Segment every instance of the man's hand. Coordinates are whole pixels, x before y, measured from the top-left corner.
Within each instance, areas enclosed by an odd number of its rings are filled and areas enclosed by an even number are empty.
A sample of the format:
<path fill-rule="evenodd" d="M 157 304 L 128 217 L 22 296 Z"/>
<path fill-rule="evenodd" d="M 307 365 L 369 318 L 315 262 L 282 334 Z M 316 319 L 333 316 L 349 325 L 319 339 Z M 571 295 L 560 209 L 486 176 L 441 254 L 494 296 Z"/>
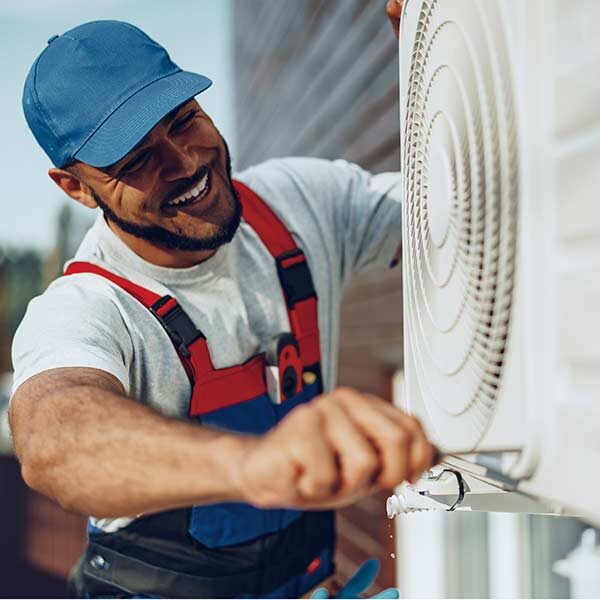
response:
<path fill-rule="evenodd" d="M 239 464 L 236 479 L 244 501 L 262 508 L 282 507 L 308 509 L 324 509 L 345 506 L 378 489 L 391 489 L 404 480 L 416 481 L 422 472 L 431 466 L 435 453 L 434 447 L 429 443 L 418 420 L 376 397 L 347 388 L 339 388 L 329 394 L 325 394 L 308 404 L 297 407 L 276 427 L 263 437 L 247 439 L 248 445 Z"/>
<path fill-rule="evenodd" d="M 390 19 L 396 38 L 399 38 L 399 31 L 400 21 L 403 5 L 404 0 L 387 0 L 386 11 L 389 19 Z"/>

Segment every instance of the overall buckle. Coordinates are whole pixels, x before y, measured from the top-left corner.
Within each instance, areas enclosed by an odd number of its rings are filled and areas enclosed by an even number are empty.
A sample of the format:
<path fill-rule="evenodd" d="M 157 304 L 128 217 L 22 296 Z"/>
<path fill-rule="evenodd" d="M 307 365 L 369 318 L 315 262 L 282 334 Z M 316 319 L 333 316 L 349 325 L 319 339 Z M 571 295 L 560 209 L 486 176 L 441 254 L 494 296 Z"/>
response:
<path fill-rule="evenodd" d="M 304 253 L 298 248 L 280 254 L 276 259 L 277 269 L 281 287 L 282 287 L 288 307 L 293 308 L 297 302 L 316 296 L 315 290 L 310 270 L 307 263 Z"/>
<path fill-rule="evenodd" d="M 205 336 L 196 327 L 190 318 L 181 307 L 175 299 L 168 295 L 162 297 L 150 307 L 150 311 L 158 320 L 169 336 L 179 353 L 188 359 L 190 357 L 189 346 L 197 339 Z"/>
<path fill-rule="evenodd" d="M 265 354 L 267 386 L 270 398 L 275 404 L 280 404 L 301 392 L 303 381 L 302 377 L 303 369 L 298 342 L 292 333 L 283 333 L 274 337 L 269 343 Z"/>

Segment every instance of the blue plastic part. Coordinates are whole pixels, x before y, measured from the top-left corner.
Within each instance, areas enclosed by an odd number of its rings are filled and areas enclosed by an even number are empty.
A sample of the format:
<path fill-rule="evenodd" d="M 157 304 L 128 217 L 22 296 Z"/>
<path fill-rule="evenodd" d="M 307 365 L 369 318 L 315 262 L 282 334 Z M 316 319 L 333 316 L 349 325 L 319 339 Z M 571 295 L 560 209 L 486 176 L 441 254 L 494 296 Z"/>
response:
<path fill-rule="evenodd" d="M 355 598 L 360 598 L 362 593 L 366 591 L 374 582 L 380 569 L 380 561 L 376 559 L 369 559 L 362 564 L 357 571 L 339 592 L 335 597 L 340 599 Z M 371 598 L 384 599 L 396 599 L 400 598 L 400 592 L 398 588 L 389 588 Z M 318 588 L 313 593 L 311 598 L 316 599 L 328 599 L 329 596 L 327 588 Z"/>

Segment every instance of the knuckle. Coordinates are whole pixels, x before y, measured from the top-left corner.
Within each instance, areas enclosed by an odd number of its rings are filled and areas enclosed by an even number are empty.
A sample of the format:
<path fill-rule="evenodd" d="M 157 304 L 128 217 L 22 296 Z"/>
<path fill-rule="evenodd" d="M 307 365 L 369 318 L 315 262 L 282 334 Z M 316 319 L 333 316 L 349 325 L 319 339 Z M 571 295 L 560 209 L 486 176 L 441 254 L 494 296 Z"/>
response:
<path fill-rule="evenodd" d="M 341 389 L 347 396 L 356 398 L 357 397 L 362 397 L 365 395 L 359 390 L 350 386 L 343 386 Z"/>
<path fill-rule="evenodd" d="M 265 489 L 260 490 L 256 490 L 252 499 L 252 504 L 259 508 L 269 508 L 273 507 L 278 504 L 278 501 L 280 501 L 279 495 L 273 490 Z"/>
<path fill-rule="evenodd" d="M 381 487 L 386 488 L 393 488 L 404 480 L 406 474 L 402 473 L 386 473 L 381 475 L 378 482 Z"/>
<path fill-rule="evenodd" d="M 346 397 L 347 397 L 355 392 L 356 391 L 352 388 L 347 386 L 339 386 L 341 387 L 337 387 L 334 391 L 333 394 L 336 399 L 340 399 Z"/>
<path fill-rule="evenodd" d="M 309 477 L 304 483 L 302 487 L 302 494 L 305 498 L 310 499 L 314 499 L 312 498 L 318 497 L 318 486 L 315 480 Z"/>
<path fill-rule="evenodd" d="M 407 416 L 409 417 L 411 421 L 412 421 L 419 426 L 421 426 L 421 422 L 418 416 L 409 413 Z"/>
<path fill-rule="evenodd" d="M 407 415 L 412 424 L 422 433 L 424 432 L 423 426 L 420 419 L 416 416 L 412 415 L 408 414 L 410 415 Z"/>
<path fill-rule="evenodd" d="M 405 429 L 401 428 L 395 428 L 390 435 L 390 443 L 395 446 L 404 448 L 409 443 L 409 437 L 408 433 Z"/>
<path fill-rule="evenodd" d="M 320 476 L 316 482 L 319 492 L 320 496 L 324 497 L 328 496 L 333 492 L 336 487 L 336 478 L 332 476 Z"/>
<path fill-rule="evenodd" d="M 367 453 L 361 453 L 355 457 L 355 463 L 354 471 L 359 477 L 363 477 L 367 476 L 375 471 L 378 467 L 378 463 L 377 459 L 373 456 Z"/>
<path fill-rule="evenodd" d="M 311 406 L 307 405 L 301 405 L 293 409 L 298 423 L 308 428 L 316 428 L 321 424 L 322 418 L 322 414 L 316 405 Z"/>
<path fill-rule="evenodd" d="M 354 390 L 352 387 L 345 385 L 341 385 L 343 386 L 338 386 L 336 389 L 336 391 L 343 392 L 343 393 L 355 391 Z"/>
<path fill-rule="evenodd" d="M 316 475 L 307 478 L 304 487 L 304 494 L 310 498 L 322 498 L 329 495 L 332 485 L 330 478 L 314 474 Z"/>
<path fill-rule="evenodd" d="M 371 402 L 377 404 L 384 402 L 384 400 L 378 396 L 373 394 L 364 394 L 364 397 Z"/>

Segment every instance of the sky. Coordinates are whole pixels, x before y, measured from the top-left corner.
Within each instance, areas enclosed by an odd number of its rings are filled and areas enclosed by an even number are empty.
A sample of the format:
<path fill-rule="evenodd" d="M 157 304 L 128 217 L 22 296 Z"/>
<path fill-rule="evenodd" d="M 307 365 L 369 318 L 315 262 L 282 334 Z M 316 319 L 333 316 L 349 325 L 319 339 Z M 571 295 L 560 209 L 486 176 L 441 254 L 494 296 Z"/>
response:
<path fill-rule="evenodd" d="M 53 34 L 59 34 L 83 22 L 101 19 L 125 20 L 135 24 L 167 49 L 172 59 L 183 69 L 202 73 L 213 80 L 213 86 L 197 98 L 230 145 L 231 153 L 235 156 L 232 7 L 231 0 L 178 0 L 174 2 L 153 0 L 0 0 L 0 59 L 2 78 L 2 92 L 0 96 L 0 125 L 2 133 L 0 199 L 3 205 L 0 214 L 0 247 L 33 247 L 45 253 L 54 246 L 56 215 L 63 203 L 70 201 L 76 209 L 75 218 L 92 220 L 96 213 L 68 199 L 48 177 L 47 172 L 52 165 L 31 134 L 22 112 L 21 101 L 23 83 L 31 65 Z"/>

